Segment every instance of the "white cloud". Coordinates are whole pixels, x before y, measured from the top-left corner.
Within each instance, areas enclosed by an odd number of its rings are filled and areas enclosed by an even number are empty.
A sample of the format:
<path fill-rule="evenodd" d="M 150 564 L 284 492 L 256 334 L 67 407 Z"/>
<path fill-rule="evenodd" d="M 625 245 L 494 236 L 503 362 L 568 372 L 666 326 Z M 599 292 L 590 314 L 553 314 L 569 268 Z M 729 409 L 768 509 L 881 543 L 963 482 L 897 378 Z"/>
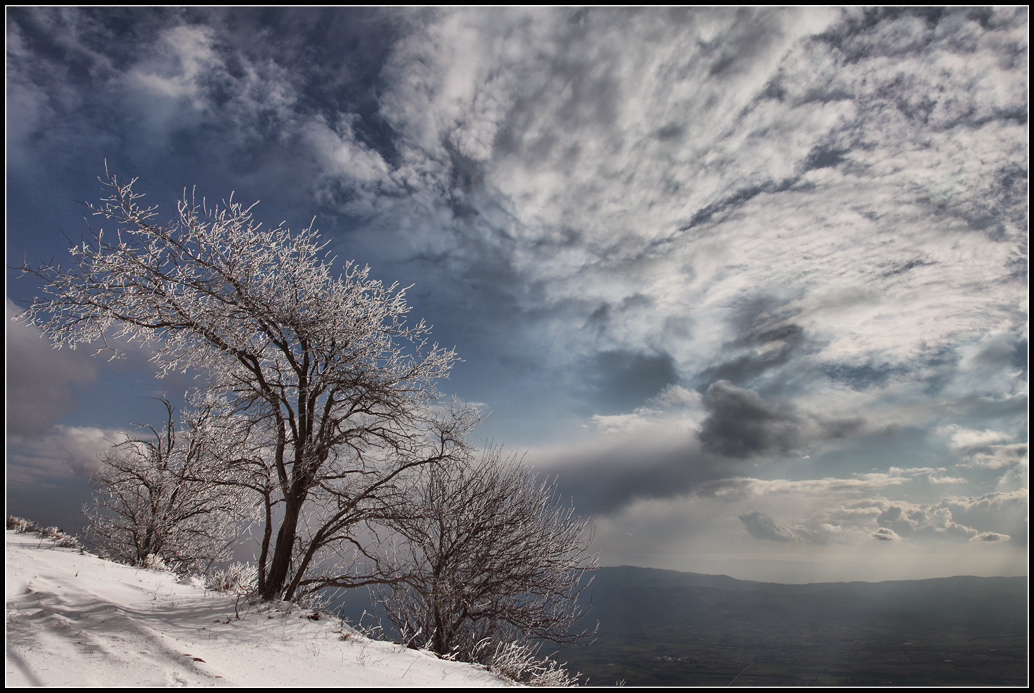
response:
<path fill-rule="evenodd" d="M 966 455 L 1008 440 L 1011 436 L 1006 433 L 989 429 L 982 430 L 968 429 L 956 424 L 953 424 L 939 428 L 937 432 L 948 437 L 952 447 L 957 454 Z"/>
<path fill-rule="evenodd" d="M 207 27 L 179 25 L 163 31 L 153 52 L 142 60 L 128 75 L 129 80 L 156 94 L 174 99 L 185 99 L 197 106 L 201 105 L 197 98 L 204 86 L 199 82 L 209 72 L 222 69 L 222 61 L 213 47 L 213 31 Z"/>
<path fill-rule="evenodd" d="M 977 534 L 976 530 L 959 524 L 953 521 L 951 512 L 945 508 L 930 509 L 909 504 L 905 507 L 901 504 L 894 504 L 885 509 L 877 518 L 877 522 L 880 526 L 891 530 L 901 537 L 908 538 L 918 535 L 935 536 L 942 535 L 970 539 Z"/>
<path fill-rule="evenodd" d="M 719 11 L 701 11 L 673 21 L 663 12 L 548 12 L 458 10 L 433 13 L 430 23 L 412 30 L 392 54 L 381 111 L 397 131 L 401 162 L 391 176 L 410 196 L 377 201 L 377 235 L 388 229 L 405 241 L 391 246 L 450 257 L 450 271 L 479 261 L 478 251 L 460 235 L 428 232 L 466 224 L 484 246 L 504 255 L 519 280 L 518 306 L 547 316 L 541 347 L 553 361 L 570 363 L 591 349 L 645 349 L 662 343 L 685 373 L 703 371 L 738 334 L 726 321 L 731 309 L 750 295 L 772 293 L 820 347 L 818 362 L 883 367 L 907 366 L 947 345 L 975 339 L 1017 319 L 1021 284 L 1006 278 L 1014 244 L 989 241 L 977 228 L 990 213 L 1009 239 L 1019 239 L 1024 229 L 998 213 L 1012 210 L 997 202 L 1001 166 L 1024 166 L 1025 129 L 997 119 L 995 114 L 1023 107 L 1023 71 L 1000 67 L 1003 37 L 1016 35 L 1014 27 L 982 33 L 973 60 L 957 61 L 952 42 L 973 29 L 967 21 L 933 35 L 924 21 L 905 18 L 854 36 L 841 48 L 807 37 L 831 26 L 838 13 L 775 13 L 743 18 Z M 580 327 L 600 305 L 610 305 L 610 318 L 588 342 Z M 933 93 L 936 107 L 933 125 L 908 115 Z M 477 222 L 456 218 L 449 204 L 477 210 Z M 633 295 L 651 302 L 649 311 L 620 308 Z M 816 150 L 831 157 L 827 166 L 804 171 Z M 1014 389 L 1014 383 L 983 378 L 985 390 Z M 951 124 L 972 113 L 973 127 Z M 456 181 L 474 175 L 470 188 Z"/>
<path fill-rule="evenodd" d="M 1016 437 L 1008 433 L 991 429 L 978 430 L 966 428 L 955 423 L 937 429 L 938 434 L 948 439 L 952 453 L 963 460 L 957 465 L 959 469 L 985 469 L 996 470 L 1000 474 L 999 481 L 1001 488 L 1010 489 L 1022 488 L 1026 486 L 1026 477 L 1029 464 L 1029 447 L 1027 442 L 1010 442 Z"/>
<path fill-rule="evenodd" d="M 1023 488 L 1004 492 L 994 492 L 978 496 L 954 496 L 945 498 L 937 505 L 938 509 L 948 510 L 954 520 L 974 528 L 980 532 L 994 532 L 1013 535 L 1019 538 L 1026 538 L 1029 508 L 1029 495 L 1027 489 Z"/>
<path fill-rule="evenodd" d="M 828 477 L 817 479 L 791 480 L 785 479 L 760 479 L 737 477 L 722 483 L 730 488 L 737 488 L 742 493 L 752 496 L 770 496 L 775 494 L 806 497 L 819 497 L 834 498 L 857 497 L 858 492 L 869 492 L 902 485 L 911 481 L 918 474 L 912 470 L 893 469 L 886 472 L 855 473 L 847 477 Z M 723 488 L 723 492 L 729 492 Z"/>
<path fill-rule="evenodd" d="M 344 207 L 350 213 L 365 217 L 375 212 L 378 195 L 398 193 L 397 185 L 391 177 L 391 169 L 377 151 L 356 140 L 352 124 L 349 118 L 343 116 L 335 127 L 331 127 L 321 115 L 300 126 L 300 136 L 305 147 L 318 159 L 321 180 L 314 183 L 318 198 L 332 196 L 334 187 L 343 183 L 355 192 L 355 198 Z M 331 191 L 321 189 L 329 185 Z"/>

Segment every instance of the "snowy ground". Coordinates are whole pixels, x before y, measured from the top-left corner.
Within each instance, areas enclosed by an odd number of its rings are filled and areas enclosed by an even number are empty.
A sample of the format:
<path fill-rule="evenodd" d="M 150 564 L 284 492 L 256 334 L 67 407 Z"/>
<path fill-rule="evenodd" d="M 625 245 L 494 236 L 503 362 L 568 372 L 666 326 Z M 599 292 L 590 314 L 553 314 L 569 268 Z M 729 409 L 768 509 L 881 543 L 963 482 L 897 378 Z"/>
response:
<path fill-rule="evenodd" d="M 52 548 L 52 542 L 35 535 L 6 531 L 6 636 L 5 681 L 7 686 L 311 686 L 502 686 L 508 683 L 479 667 L 436 659 L 432 654 L 367 639 L 333 618 L 310 619 L 311 613 L 286 606 L 281 610 L 244 605 L 238 621 L 233 599 L 191 584 L 180 583 L 171 573 L 131 568 L 68 549 Z"/>

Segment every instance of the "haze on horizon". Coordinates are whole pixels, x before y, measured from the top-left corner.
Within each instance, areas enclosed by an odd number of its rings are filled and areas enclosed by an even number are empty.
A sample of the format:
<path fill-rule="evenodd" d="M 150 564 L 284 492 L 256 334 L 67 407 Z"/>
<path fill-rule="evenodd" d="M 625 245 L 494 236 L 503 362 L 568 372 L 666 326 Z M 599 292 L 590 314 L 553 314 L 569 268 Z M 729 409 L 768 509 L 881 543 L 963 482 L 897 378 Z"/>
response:
<path fill-rule="evenodd" d="M 477 435 L 522 451 L 539 472 L 552 475 L 594 525 L 602 562 L 791 582 L 1027 574 L 1028 529 L 1028 8 L 347 9 L 49 8 L 7 8 L 7 266 L 60 259 L 87 228 L 78 200 L 98 201 L 104 169 L 133 178 L 166 220 L 185 189 L 215 199 L 260 200 L 255 217 L 301 230 L 313 219 L 339 259 L 369 264 L 377 278 L 406 285 L 413 312 L 464 359 L 441 389 L 492 412 Z M 181 402 L 190 374 L 158 382 L 144 352 L 117 363 L 44 347 L 34 330 L 10 321 L 7 328 L 7 511 L 73 529 L 99 454 L 121 432 L 160 419 L 162 394 Z M 40 289 L 8 270 L 8 315 L 15 315 Z"/>

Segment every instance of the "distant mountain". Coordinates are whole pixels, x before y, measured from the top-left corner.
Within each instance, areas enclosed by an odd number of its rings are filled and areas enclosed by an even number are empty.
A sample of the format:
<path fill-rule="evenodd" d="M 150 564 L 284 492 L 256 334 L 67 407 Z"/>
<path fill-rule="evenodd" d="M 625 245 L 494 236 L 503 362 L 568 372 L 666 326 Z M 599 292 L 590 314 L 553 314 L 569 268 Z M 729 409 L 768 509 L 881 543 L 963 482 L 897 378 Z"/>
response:
<path fill-rule="evenodd" d="M 590 677 L 590 684 L 603 685 L 622 680 L 631 685 L 696 685 L 705 684 L 792 685 L 815 683 L 835 685 L 896 682 L 913 685 L 1025 683 L 1027 664 L 1027 578 L 958 577 L 912 581 L 829 583 L 792 585 L 743 581 L 727 577 L 623 566 L 598 570 L 582 598 L 593 607 L 584 624 L 599 621 L 598 638 L 589 646 L 559 648 L 559 658 Z"/>
<path fill-rule="evenodd" d="M 957 577 L 912 581 L 788 584 L 753 582 L 721 576 L 624 566 L 597 569 L 580 602 L 592 609 L 577 627 L 590 628 L 599 621 L 599 631 L 591 644 L 562 646 L 543 642 L 543 654 L 553 653 L 572 670 L 586 675 L 590 685 L 652 685 L 1025 685 L 1027 680 L 1027 578 Z M 336 602 L 353 622 L 372 610 L 365 591 L 340 596 Z M 368 615 L 363 624 L 372 625 L 376 619 Z"/>

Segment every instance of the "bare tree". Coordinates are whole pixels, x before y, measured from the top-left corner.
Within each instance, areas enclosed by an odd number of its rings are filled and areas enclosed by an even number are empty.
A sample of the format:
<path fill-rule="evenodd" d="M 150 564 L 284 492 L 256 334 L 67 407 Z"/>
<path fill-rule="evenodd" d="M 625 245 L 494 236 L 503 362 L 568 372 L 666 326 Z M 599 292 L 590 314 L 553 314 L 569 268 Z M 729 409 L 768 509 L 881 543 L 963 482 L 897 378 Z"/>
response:
<path fill-rule="evenodd" d="M 481 652 L 494 653 L 496 645 L 534 639 L 568 642 L 583 638 L 595 631 L 569 632 L 573 624 L 586 612 L 577 604 L 577 597 L 592 579 L 586 574 L 597 567 L 597 556 L 588 552 L 592 537 L 586 523 L 561 502 L 553 481 L 540 481 L 515 456 L 504 459 L 501 450 L 494 447 L 474 463 L 445 465 L 425 470 L 426 483 L 420 486 L 407 519 L 395 523 L 406 540 L 399 550 L 400 573 L 407 576 L 390 591 L 381 589 L 381 601 L 387 608 L 389 618 L 404 636 L 441 654 L 451 654 L 473 662 Z"/>
<path fill-rule="evenodd" d="M 362 575 L 331 574 L 318 567 L 322 557 L 346 545 L 358 555 L 372 554 L 356 529 L 391 513 L 409 470 L 446 460 L 464 445 L 463 436 L 476 419 L 474 411 L 441 408 L 435 382 L 448 374 L 457 354 L 429 342 L 429 328 L 424 322 L 406 323 L 405 289 L 369 278 L 369 270 L 347 262 L 339 276 L 312 226 L 293 234 L 282 225 L 266 229 L 252 219 L 251 208 L 230 201 L 214 208 L 185 195 L 174 222 L 158 226 L 156 208 L 144 206 L 133 186 L 108 176 L 109 196 L 91 212 L 116 225 L 113 231 L 98 230 L 72 251 L 72 265 L 22 268 L 44 280 L 48 298 L 36 300 L 24 315 L 60 345 L 99 343 L 106 349 L 111 336 L 149 344 L 160 374 L 194 368 L 208 375 L 211 396 L 222 399 L 227 415 L 242 416 L 254 441 L 265 453 L 240 475 L 259 497 L 265 519 L 258 570 L 259 591 L 265 599 L 290 598 L 324 584 L 351 586 L 378 580 L 377 571 Z"/>
<path fill-rule="evenodd" d="M 225 557 L 245 518 L 246 506 L 239 486 L 224 483 L 211 467 L 215 460 L 226 457 L 232 444 L 226 436 L 213 434 L 210 408 L 195 409 L 180 432 L 175 429 L 172 404 L 163 399 L 167 417 L 165 426 L 159 431 L 149 426 L 152 437 L 129 439 L 114 446 L 101 460 L 102 467 L 91 481 L 97 492 L 94 504 L 83 509 L 89 521 L 88 533 L 100 548 L 116 559 L 134 565 L 142 565 L 156 556 L 174 570 L 206 572 L 213 562 Z"/>

